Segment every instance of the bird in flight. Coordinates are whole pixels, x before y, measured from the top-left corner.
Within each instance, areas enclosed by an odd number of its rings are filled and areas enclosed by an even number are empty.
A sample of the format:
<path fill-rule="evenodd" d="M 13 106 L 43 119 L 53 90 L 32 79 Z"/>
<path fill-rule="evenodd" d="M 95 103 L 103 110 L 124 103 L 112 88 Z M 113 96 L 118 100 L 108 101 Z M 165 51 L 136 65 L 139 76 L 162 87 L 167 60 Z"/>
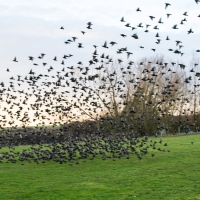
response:
<path fill-rule="evenodd" d="M 178 29 L 177 24 L 172 27 L 174 29 Z"/>
<path fill-rule="evenodd" d="M 76 37 L 72 37 L 72 38 L 75 43 L 76 39 L 79 39 Z"/>
<path fill-rule="evenodd" d="M 107 48 L 108 48 L 106 40 L 104 44 L 102 47 Z"/>
<path fill-rule="evenodd" d="M 188 34 L 194 33 L 192 29 L 191 28 L 188 32 Z"/>
<path fill-rule="evenodd" d="M 131 36 L 132 37 L 136 39 L 139 39 L 138 35 L 136 33 Z"/>
<path fill-rule="evenodd" d="M 155 17 L 153 16 L 149 16 L 152 21 Z"/>
<path fill-rule="evenodd" d="M 158 23 L 163 24 L 162 19 L 161 17 L 158 22 Z"/>
<path fill-rule="evenodd" d="M 124 20 L 124 17 L 122 17 L 120 21 L 122 22 L 126 22 Z"/>
<path fill-rule="evenodd" d="M 137 8 L 136 10 L 137 12 L 141 12 L 140 8 Z"/>
<path fill-rule="evenodd" d="M 168 6 L 171 6 L 171 4 L 167 3 L 165 3 L 165 8 L 166 10 Z"/>
<path fill-rule="evenodd" d="M 13 60 L 14 62 L 18 62 L 16 58 L 16 56 Z"/>
<path fill-rule="evenodd" d="M 119 34 L 123 37 L 126 37 L 126 35 L 124 34 Z"/>
<path fill-rule="evenodd" d="M 78 48 L 84 48 L 82 45 L 82 43 L 78 43 Z"/>

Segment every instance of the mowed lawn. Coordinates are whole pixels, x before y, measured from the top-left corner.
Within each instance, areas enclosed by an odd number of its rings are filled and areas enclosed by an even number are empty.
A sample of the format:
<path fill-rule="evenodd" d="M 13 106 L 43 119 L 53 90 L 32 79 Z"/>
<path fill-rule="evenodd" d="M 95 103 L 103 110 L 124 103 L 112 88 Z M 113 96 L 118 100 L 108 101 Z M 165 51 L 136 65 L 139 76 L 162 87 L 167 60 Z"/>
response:
<path fill-rule="evenodd" d="M 69 163 L 61 164 L 50 161 L 43 164 L 27 163 L 23 165 L 19 162 L 15 164 L 7 163 L 0 163 L 0 199 L 6 200 L 10 199 L 15 200 L 55 200 L 74 200 L 78 199 L 97 200 L 128 200 L 137 199 L 146 200 L 148 199 L 157 200 L 161 199 L 176 200 L 192 199 L 190 200 L 200 199 L 200 135 L 191 135 L 187 136 L 164 137 L 163 141 L 168 143 L 168 147 L 162 147 L 171 151 L 169 152 L 162 152 L 156 151 L 155 157 L 151 157 L 151 153 L 143 157 L 141 161 L 133 154 L 129 160 L 124 158 L 113 161 L 109 159 L 104 161 L 100 157 L 84 162 L 81 161 L 79 165 L 75 164 L 71 167 Z M 159 141 L 160 137 L 155 140 Z M 1 149 L 3 152 L 5 149 Z"/>

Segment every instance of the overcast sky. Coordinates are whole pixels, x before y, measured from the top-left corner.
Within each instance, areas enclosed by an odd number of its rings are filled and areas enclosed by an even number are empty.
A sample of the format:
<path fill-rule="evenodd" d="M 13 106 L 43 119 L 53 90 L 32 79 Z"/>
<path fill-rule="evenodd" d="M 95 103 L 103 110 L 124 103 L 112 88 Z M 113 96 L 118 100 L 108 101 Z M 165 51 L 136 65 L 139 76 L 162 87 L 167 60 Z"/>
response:
<path fill-rule="evenodd" d="M 64 54 L 71 54 L 75 56 L 65 61 L 66 66 L 76 65 L 81 60 L 86 67 L 94 51 L 93 45 L 99 46 L 97 50 L 99 54 L 104 52 L 114 58 L 126 58 L 122 55 L 116 54 L 117 49 L 127 47 L 129 51 L 133 53 L 129 59 L 135 61 L 145 56 L 150 56 L 158 54 L 162 54 L 171 59 L 187 64 L 189 63 L 193 53 L 200 48 L 200 16 L 200 3 L 197 5 L 194 0 L 167 0 L 171 5 L 165 11 L 165 6 L 166 0 L 122 0 L 124 1 L 108 0 L 95 1 L 93 0 L 47 0 L 36 0 L 32 1 L 22 0 L 0 0 L 0 67 L 1 69 L 0 80 L 5 81 L 12 75 L 20 74 L 24 75 L 28 73 L 31 68 L 41 73 L 45 73 L 50 65 L 60 70 L 63 66 L 60 65 Z M 169 48 L 173 49 L 177 49 L 175 41 L 178 40 L 182 41 L 183 48 L 181 50 L 185 55 L 181 56 L 168 51 Z M 44 60 L 35 59 L 35 63 L 40 64 L 34 67 L 32 62 L 28 60 L 28 56 L 38 57 L 41 52 L 46 54 Z M 109 42 L 115 40 L 118 44 L 108 49 L 101 48 L 105 41 Z M 72 35 L 78 37 L 77 42 L 67 45 L 63 44 L 67 39 L 71 39 Z M 155 44 L 156 40 L 156 33 L 160 34 L 161 43 L 159 45 Z M 123 26 L 127 23 L 137 28 L 135 31 Z M 93 23 L 92 30 L 87 30 L 86 25 L 90 21 Z M 134 33 L 138 33 L 139 40 L 135 40 L 130 36 Z M 150 24 L 149 33 L 144 33 L 146 24 Z M 185 25 L 180 25 L 181 20 L 187 18 Z M 191 27 L 194 32 L 188 36 L 187 32 Z M 79 42 L 82 43 L 84 48 L 80 49 L 77 48 Z M 16 56 L 19 62 L 15 64 L 12 60 Z M 178 26 L 178 30 L 171 29 L 176 23 Z M 159 30 L 153 30 L 154 25 L 158 25 Z M 47 66 L 43 67 L 41 62 L 48 62 Z M 152 14 L 155 18 L 152 22 L 149 17 Z M 125 39 L 120 36 L 122 33 L 128 36 Z M 119 21 L 124 15 L 125 23 Z M 182 16 L 185 11 L 188 11 L 188 16 Z M 162 17 L 163 25 L 157 22 Z M 143 24 L 144 28 L 137 27 L 139 23 Z M 53 61 L 54 56 L 57 56 L 58 62 Z M 167 13 L 173 14 L 167 19 L 166 15 Z M 143 11 L 135 12 L 138 7 Z M 85 36 L 79 31 L 86 31 Z M 171 41 L 165 40 L 168 35 Z M 151 51 L 152 47 L 156 49 L 156 52 Z M 5 72 L 8 67 L 10 72 Z M 138 48 L 143 45 L 144 49 Z M 64 30 L 59 29 L 63 26 Z"/>

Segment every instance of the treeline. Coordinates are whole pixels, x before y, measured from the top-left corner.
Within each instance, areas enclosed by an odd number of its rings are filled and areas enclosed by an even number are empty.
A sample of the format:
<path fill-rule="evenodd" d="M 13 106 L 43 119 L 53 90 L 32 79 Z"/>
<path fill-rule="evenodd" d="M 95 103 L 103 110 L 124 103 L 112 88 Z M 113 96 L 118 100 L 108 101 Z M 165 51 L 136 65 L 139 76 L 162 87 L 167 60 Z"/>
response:
<path fill-rule="evenodd" d="M 200 103 L 199 91 L 200 84 L 199 59 L 194 57 L 189 67 L 183 64 L 167 61 L 161 56 L 157 56 L 149 59 L 145 58 L 135 64 L 130 61 L 125 65 L 122 65 L 121 62 L 112 63 L 111 65 L 103 66 L 104 71 L 100 71 L 97 73 L 89 76 L 91 81 L 82 81 L 79 86 L 85 88 L 85 94 L 89 94 L 85 101 L 77 100 L 73 108 L 79 110 L 83 116 L 87 116 L 87 119 L 83 120 L 79 124 L 74 131 L 81 132 L 91 129 L 107 133 L 115 133 L 131 131 L 135 131 L 142 135 L 146 134 L 151 135 L 158 131 L 165 130 L 167 134 L 172 134 L 177 132 L 179 127 L 181 132 L 191 130 L 196 131 L 200 125 L 199 103 Z"/>

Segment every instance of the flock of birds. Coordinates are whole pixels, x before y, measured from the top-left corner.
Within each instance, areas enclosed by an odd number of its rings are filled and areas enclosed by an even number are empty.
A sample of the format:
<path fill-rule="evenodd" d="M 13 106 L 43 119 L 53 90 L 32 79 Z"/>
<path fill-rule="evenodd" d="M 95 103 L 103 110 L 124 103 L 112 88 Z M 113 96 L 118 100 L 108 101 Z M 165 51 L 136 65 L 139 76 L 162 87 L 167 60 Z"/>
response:
<path fill-rule="evenodd" d="M 86 135 L 82 138 L 78 137 L 74 137 L 68 136 L 62 139 L 66 139 L 58 143 L 54 142 L 50 144 L 46 144 L 32 145 L 30 148 L 22 150 L 21 152 L 17 151 L 15 153 L 15 149 L 12 145 L 9 152 L 2 152 L 0 155 L 0 162 L 15 163 L 19 161 L 23 162 L 21 164 L 34 162 L 38 164 L 47 162 L 51 160 L 57 162 L 61 164 L 68 163 L 72 166 L 74 164 L 79 164 L 81 161 L 86 162 L 86 160 L 92 160 L 96 157 L 100 156 L 102 160 L 110 159 L 114 160 L 123 158 L 130 159 L 134 154 L 141 161 L 142 157 L 151 152 L 151 156 L 154 157 L 156 151 L 165 152 L 171 152 L 165 148 L 169 145 L 161 140 L 155 141 L 151 140 L 147 137 L 142 138 L 138 138 L 134 133 L 121 133 L 114 136 L 112 135 L 94 134 Z"/>
<path fill-rule="evenodd" d="M 86 161 L 86 159 L 93 160 L 97 155 L 101 155 L 103 161 L 109 158 L 113 160 L 124 157 L 129 159 L 131 154 L 135 154 L 140 159 L 149 152 L 149 147 L 156 151 L 169 152 L 166 148 L 167 143 L 163 143 L 162 139 L 158 142 L 155 140 L 150 140 L 147 135 L 142 139 L 138 137 L 138 133 L 132 129 L 132 121 L 129 122 L 124 118 L 127 113 L 131 114 L 131 120 L 142 121 L 145 113 L 141 113 L 140 117 L 134 118 L 135 111 L 132 107 L 125 113 L 121 112 L 120 122 L 119 126 L 112 117 L 114 117 L 116 104 L 121 104 L 121 110 L 127 105 L 125 91 L 125 83 L 123 78 L 127 77 L 129 82 L 137 92 L 141 90 L 139 82 L 144 81 L 150 84 L 153 84 L 159 73 L 163 76 L 168 77 L 168 83 L 163 91 L 158 94 L 165 98 L 169 95 L 173 89 L 174 85 L 179 84 L 179 80 L 175 80 L 173 86 L 171 78 L 176 72 L 173 67 L 178 65 L 181 69 L 185 69 L 185 65 L 180 63 L 157 60 L 144 61 L 136 64 L 144 67 L 142 78 L 136 76 L 134 72 L 134 61 L 128 60 L 127 66 L 122 65 L 123 59 L 117 59 L 116 65 L 119 65 L 119 71 L 113 67 L 114 62 L 111 56 L 105 53 L 98 55 L 98 45 L 94 45 L 94 51 L 87 67 L 80 60 L 76 65 L 69 67 L 64 67 L 65 63 L 64 59 L 70 59 L 74 54 L 63 55 L 61 64 L 64 68 L 60 71 L 55 71 L 56 69 L 45 61 L 46 53 L 41 53 L 37 58 L 42 61 L 42 66 L 48 66 L 47 70 L 48 74 L 37 74 L 32 68 L 24 78 L 20 75 L 10 77 L 9 87 L 3 82 L 0 83 L 0 97 L 2 113 L 0 117 L 0 147 L 9 146 L 9 152 L 4 152 L 0 153 L 0 162 L 6 161 L 14 163 L 18 160 L 24 162 L 29 162 L 33 161 L 37 163 L 53 160 L 61 164 L 67 162 L 79 164 L 80 160 Z M 68 129 L 61 128 L 53 129 L 58 126 L 83 119 L 85 115 L 89 120 L 85 128 L 79 129 L 82 134 L 78 136 L 76 133 L 66 134 Z M 110 123 L 113 129 L 117 129 L 120 134 L 111 135 L 109 131 L 104 133 L 104 127 L 98 128 L 97 132 L 86 132 L 85 130 L 92 125 L 92 120 L 100 120 L 100 125 L 107 121 Z M 174 53 L 183 56 L 182 50 L 184 46 L 182 41 L 176 40 L 175 45 L 176 49 L 168 49 Z M 151 25 L 140 23 L 137 27 L 132 27 L 129 22 L 124 25 L 133 30 L 144 27 L 147 34 Z M 117 49 L 117 54 L 127 54 L 127 60 L 134 53 L 129 51 L 127 47 Z M 16 145 L 31 145 L 30 148 L 18 153 L 14 151 Z M 116 102 L 110 99 L 108 95 L 114 91 L 118 92 L 120 101 Z M 107 49 L 119 44 L 114 41 L 109 42 L 105 41 L 102 45 L 103 48 Z M 75 43 L 79 40 L 76 36 L 63 42 L 67 45 Z M 194 68 L 190 70 L 196 77 L 200 79 L 200 72 L 194 70 L 199 64 L 195 63 Z M 28 56 L 29 60 L 36 66 L 39 65 L 34 56 Z M 188 12 L 183 13 L 184 19 L 179 23 L 182 25 L 187 22 Z M 29 129 L 28 125 L 32 122 L 38 123 L 35 129 Z M 156 33 L 156 44 L 161 44 L 161 39 L 159 33 Z M 190 84 L 192 80 L 191 75 L 185 78 L 185 83 Z M 92 30 L 93 23 L 88 21 L 86 29 Z M 139 39 L 139 35 L 135 33 L 130 36 L 137 40 Z M 125 133 L 121 133 L 125 127 L 129 127 L 129 132 Z M 193 29 L 189 29 L 187 35 L 194 34 Z M 83 43 L 78 43 L 77 48 L 84 48 Z M 55 56 L 52 60 L 56 62 L 60 59 Z M 176 23 L 171 29 L 179 29 Z M 172 4 L 166 3 L 165 10 Z M 163 24 L 162 17 L 157 23 Z M 155 16 L 149 16 L 151 20 L 155 20 Z M 12 61 L 18 63 L 17 56 Z M 125 24 L 124 16 L 120 21 Z M 159 30 L 158 24 L 153 29 Z M 47 128 L 46 125 L 51 125 L 52 129 Z M 84 35 L 88 33 L 85 31 L 80 32 Z M 124 34 L 120 34 L 124 38 L 128 36 Z M 167 13 L 167 19 L 172 15 Z M 165 40 L 171 40 L 168 35 Z M 10 73 L 10 69 L 7 68 L 6 72 Z M 20 122 L 19 129 L 16 121 Z M 195 51 L 200 53 L 200 48 Z M 200 0 L 194 0 L 198 4 Z M 140 7 L 136 11 L 141 12 Z M 120 72 L 121 78 L 117 78 Z M 194 87 L 200 87 L 199 83 Z M 32 111 L 33 117 L 29 116 Z M 155 52 L 155 48 L 150 49 Z M 150 69 L 145 68 L 150 65 Z M 59 29 L 64 30 L 63 26 Z M 145 47 L 140 46 L 141 50 Z M 21 88 L 25 89 L 16 89 L 16 87 Z M 9 125 L 10 128 L 4 128 Z"/>

